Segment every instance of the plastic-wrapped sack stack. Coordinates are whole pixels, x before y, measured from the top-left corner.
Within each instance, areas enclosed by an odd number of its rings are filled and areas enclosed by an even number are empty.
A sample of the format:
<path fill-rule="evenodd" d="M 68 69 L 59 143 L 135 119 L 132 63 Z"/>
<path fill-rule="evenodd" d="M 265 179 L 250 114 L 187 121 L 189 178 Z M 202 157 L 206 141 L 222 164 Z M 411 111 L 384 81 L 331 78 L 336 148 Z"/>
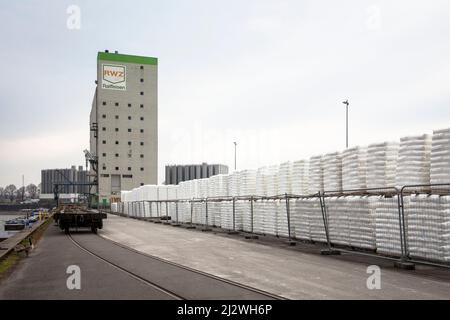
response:
<path fill-rule="evenodd" d="M 241 231 L 248 227 L 249 226 L 250 218 L 250 202 L 246 200 L 237 200 L 235 203 L 235 230 Z M 246 224 L 245 228 L 244 224 Z"/>
<path fill-rule="evenodd" d="M 445 207 L 449 205 L 450 196 L 444 196 L 420 194 L 411 196 L 409 204 L 405 209 L 405 213 L 407 213 L 408 224 L 407 239 L 408 247 L 411 257 L 431 260 L 443 262 L 450 261 L 450 216 L 448 211 L 446 212 Z"/>
<path fill-rule="evenodd" d="M 206 220 L 206 205 L 204 201 L 195 201 L 193 204 L 193 222 L 194 224 L 198 224 L 205 225 L 207 221 Z M 210 220 L 209 222 L 208 220 L 208 225 L 210 224 Z M 208 219 L 209 220 L 209 216 Z"/>
<path fill-rule="evenodd" d="M 310 210 L 311 201 L 308 201 L 308 198 L 300 198 L 296 199 L 290 199 L 290 214 L 291 218 L 292 234 L 296 239 L 307 240 L 311 240 L 310 219 L 308 213 Z"/>
<path fill-rule="evenodd" d="M 308 161 L 303 160 L 293 161 L 292 165 L 291 186 L 291 193 L 297 195 L 306 195 L 309 193 L 308 186 L 308 170 L 309 168 Z"/>
<path fill-rule="evenodd" d="M 372 203 L 380 197 L 372 196 L 371 197 L 365 196 L 360 197 L 358 196 L 351 196 L 347 198 L 347 207 L 349 227 L 349 245 L 354 247 L 373 250 L 376 249 L 375 215 L 375 212 L 373 208 Z"/>
<path fill-rule="evenodd" d="M 143 190 L 143 196 L 144 200 L 149 201 L 153 201 L 158 200 L 158 186 L 156 185 L 145 185 L 141 187 Z M 146 202 L 144 204 L 145 217 L 152 217 L 156 216 L 156 203 Z"/>
<path fill-rule="evenodd" d="M 312 241 L 325 242 L 326 240 L 326 234 L 323 219 L 322 212 L 319 199 L 315 198 L 312 198 L 307 200 L 309 201 L 307 214 L 309 219 L 310 232 L 311 232 L 310 236 Z"/>
<path fill-rule="evenodd" d="M 168 200 L 177 200 L 178 198 L 178 194 L 179 186 L 177 185 L 167 185 L 167 190 Z M 172 217 L 171 218 L 171 221 L 177 221 L 176 212 L 176 206 L 175 202 L 169 202 L 167 206 L 168 206 L 168 216 Z"/>
<path fill-rule="evenodd" d="M 323 175 L 324 191 L 342 191 L 342 156 L 338 151 L 333 153 L 329 153 L 323 156 L 322 160 L 323 170 Z"/>
<path fill-rule="evenodd" d="M 441 202 L 442 218 L 439 231 L 440 235 L 439 236 L 439 240 L 440 256 L 439 260 L 446 262 L 450 262 L 450 195 L 441 196 Z"/>
<path fill-rule="evenodd" d="M 284 237 L 288 237 L 289 235 L 288 222 L 287 217 L 286 200 L 284 199 L 279 199 L 275 201 L 276 203 L 276 235 L 279 236 Z M 293 200 L 290 200 L 290 205 L 292 201 Z M 291 216 L 291 220 L 292 222 L 292 218 Z"/>
<path fill-rule="evenodd" d="M 257 169 L 256 178 L 256 195 L 259 196 L 267 196 L 267 183 L 268 167 L 266 166 Z"/>
<path fill-rule="evenodd" d="M 240 178 L 239 195 L 242 196 L 251 196 L 256 194 L 256 170 L 242 170 L 244 171 L 240 171 Z"/>
<path fill-rule="evenodd" d="M 334 244 L 345 245 L 349 245 L 349 221 L 347 207 L 347 201 L 346 197 L 330 197 L 325 199 L 328 219 L 329 233 L 330 242 Z"/>
<path fill-rule="evenodd" d="M 242 200 L 244 201 L 239 201 L 239 210 L 242 217 L 242 230 L 246 232 L 252 232 L 252 222 L 251 205 L 251 201 L 247 200 Z M 253 219 L 253 232 L 255 229 L 255 208 L 254 206 Z M 255 205 L 255 201 L 253 201 L 253 205 Z"/>
<path fill-rule="evenodd" d="M 400 139 L 400 145 L 396 177 L 396 186 L 415 185 L 430 184 L 430 166 L 431 144 L 431 136 L 427 134 L 419 136 L 404 137 Z"/>
<path fill-rule="evenodd" d="M 228 195 L 228 175 L 221 174 L 214 176 L 217 177 L 218 181 L 217 180 L 218 183 L 216 187 L 216 196 L 221 197 L 227 197 Z"/>
<path fill-rule="evenodd" d="M 278 207 L 279 201 L 269 200 L 265 202 L 265 204 L 263 214 L 263 226 L 264 234 L 272 235 L 276 235 L 276 218 Z"/>
<path fill-rule="evenodd" d="M 253 227 L 254 233 L 260 234 L 264 234 L 264 224 L 265 208 L 268 201 L 269 200 L 258 200 L 254 202 L 254 214 L 253 219 L 254 217 L 254 223 Z"/>
<path fill-rule="evenodd" d="M 293 166 L 292 162 L 284 162 L 286 163 L 282 163 L 279 167 L 278 178 L 277 188 L 278 186 L 277 195 L 289 194 L 292 194 L 292 180 Z"/>
<path fill-rule="evenodd" d="M 241 176 L 241 172 L 237 171 L 234 171 L 233 173 L 228 176 L 228 195 L 234 197 L 239 196 L 240 182 Z"/>
<path fill-rule="evenodd" d="M 111 212 L 116 213 L 118 212 L 118 203 L 111 203 Z"/>
<path fill-rule="evenodd" d="M 375 209 L 375 219 L 376 241 L 377 253 L 394 256 L 401 256 L 400 227 L 398 205 L 398 200 L 396 196 L 393 197 L 381 197 L 376 200 L 372 204 Z M 409 197 L 405 196 L 403 199 L 405 207 L 409 204 Z M 405 216 L 405 222 L 407 226 L 407 219 Z"/>
<path fill-rule="evenodd" d="M 232 201 L 223 201 L 218 203 L 220 210 L 220 214 L 221 228 L 229 230 L 233 230 L 233 206 Z"/>
<path fill-rule="evenodd" d="M 394 187 L 397 167 L 399 147 L 399 143 L 395 142 L 385 142 L 383 143 L 369 144 L 367 154 L 367 188 L 381 188 Z"/>
<path fill-rule="evenodd" d="M 311 194 L 314 194 L 320 191 L 324 191 L 324 176 L 323 178 L 324 173 L 323 168 L 322 157 L 321 155 L 319 156 L 314 156 L 310 158 L 309 165 L 309 185 L 308 189 Z"/>
<path fill-rule="evenodd" d="M 367 169 L 367 149 L 360 147 L 354 147 L 345 150 L 342 154 L 342 186 L 343 190 L 347 190 L 364 189 L 367 187 L 366 181 Z"/>
<path fill-rule="evenodd" d="M 278 195 L 278 183 L 279 165 L 272 165 L 268 167 L 267 168 L 266 184 L 267 196 L 274 196 Z"/>
<path fill-rule="evenodd" d="M 450 183 L 450 127 L 449 129 L 439 130 L 433 131 L 432 142 L 431 157 L 431 161 L 430 178 L 431 184 L 443 184 Z M 437 186 L 436 189 L 440 189 Z"/>

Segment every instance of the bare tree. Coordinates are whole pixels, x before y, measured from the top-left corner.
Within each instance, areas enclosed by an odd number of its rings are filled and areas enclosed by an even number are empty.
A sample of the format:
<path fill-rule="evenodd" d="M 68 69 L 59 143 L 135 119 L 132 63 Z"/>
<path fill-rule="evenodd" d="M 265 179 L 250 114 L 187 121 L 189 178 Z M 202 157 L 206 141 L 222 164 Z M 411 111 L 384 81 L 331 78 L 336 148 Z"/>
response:
<path fill-rule="evenodd" d="M 25 187 L 27 188 L 25 189 L 28 194 L 28 195 L 31 199 L 35 199 L 37 197 L 37 193 L 38 189 L 36 185 L 32 183 Z"/>
<path fill-rule="evenodd" d="M 4 194 L 4 188 L 2 187 L 0 187 L 0 200 L 3 200 L 5 195 Z"/>
<path fill-rule="evenodd" d="M 4 192 L 5 198 L 9 198 L 12 202 L 13 201 L 16 195 L 17 189 L 15 185 L 13 184 L 9 184 L 11 185 L 6 186 L 4 190 Z"/>

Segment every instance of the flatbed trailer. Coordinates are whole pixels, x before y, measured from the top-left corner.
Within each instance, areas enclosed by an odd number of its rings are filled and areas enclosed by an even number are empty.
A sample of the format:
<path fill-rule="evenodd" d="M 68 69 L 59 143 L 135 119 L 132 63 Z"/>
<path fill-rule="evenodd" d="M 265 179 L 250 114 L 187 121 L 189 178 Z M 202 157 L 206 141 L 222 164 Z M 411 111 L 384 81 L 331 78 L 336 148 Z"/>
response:
<path fill-rule="evenodd" d="M 80 228 L 90 228 L 93 233 L 97 233 L 97 230 L 103 228 L 103 219 L 107 219 L 107 214 L 103 212 L 97 210 L 89 209 L 85 207 L 73 205 L 66 205 L 57 208 L 53 216 L 55 221 L 61 229 L 68 233 L 71 228 L 79 229 Z"/>

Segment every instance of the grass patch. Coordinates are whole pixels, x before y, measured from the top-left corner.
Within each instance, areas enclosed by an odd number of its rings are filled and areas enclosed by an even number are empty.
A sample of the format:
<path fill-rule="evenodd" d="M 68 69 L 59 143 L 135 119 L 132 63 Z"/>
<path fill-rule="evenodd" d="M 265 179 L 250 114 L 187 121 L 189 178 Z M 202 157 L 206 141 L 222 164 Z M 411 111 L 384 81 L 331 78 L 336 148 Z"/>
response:
<path fill-rule="evenodd" d="M 10 273 L 13 267 L 19 262 L 20 258 L 16 253 L 10 253 L 8 256 L 0 261 L 0 280 L 1 280 Z"/>

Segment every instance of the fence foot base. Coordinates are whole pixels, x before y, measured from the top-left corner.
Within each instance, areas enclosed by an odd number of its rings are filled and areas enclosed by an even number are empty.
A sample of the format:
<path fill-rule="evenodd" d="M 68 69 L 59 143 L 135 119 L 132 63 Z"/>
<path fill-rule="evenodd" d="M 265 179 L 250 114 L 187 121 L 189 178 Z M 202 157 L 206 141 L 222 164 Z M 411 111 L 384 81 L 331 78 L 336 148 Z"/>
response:
<path fill-rule="evenodd" d="M 196 226 L 190 225 L 185 226 L 186 229 L 196 229 Z"/>
<path fill-rule="evenodd" d="M 402 261 L 397 261 L 393 263 L 396 268 L 407 270 L 415 270 L 415 264 L 410 262 Z"/>
<path fill-rule="evenodd" d="M 178 223 L 172 223 L 171 225 L 175 227 L 179 227 L 182 225 Z"/>
<path fill-rule="evenodd" d="M 161 224 L 162 222 L 158 220 L 154 220 L 153 222 L 157 224 Z"/>
<path fill-rule="evenodd" d="M 231 235 L 238 234 L 240 233 L 237 231 L 230 230 L 232 231 L 228 231 L 227 234 Z"/>
<path fill-rule="evenodd" d="M 166 221 L 166 222 L 161 223 L 165 225 L 170 225 L 172 223 Z"/>
<path fill-rule="evenodd" d="M 287 244 L 290 246 L 296 246 L 296 242 L 291 240 L 290 240 L 286 242 L 288 243 Z"/>
<path fill-rule="evenodd" d="M 245 239 L 258 239 L 260 238 L 256 235 L 247 235 L 246 234 Z"/>
<path fill-rule="evenodd" d="M 200 230 L 203 232 L 208 232 L 213 230 L 210 228 L 204 228 Z"/>
<path fill-rule="evenodd" d="M 340 255 L 341 253 L 340 251 L 332 249 L 324 249 L 320 251 L 321 255 Z"/>

